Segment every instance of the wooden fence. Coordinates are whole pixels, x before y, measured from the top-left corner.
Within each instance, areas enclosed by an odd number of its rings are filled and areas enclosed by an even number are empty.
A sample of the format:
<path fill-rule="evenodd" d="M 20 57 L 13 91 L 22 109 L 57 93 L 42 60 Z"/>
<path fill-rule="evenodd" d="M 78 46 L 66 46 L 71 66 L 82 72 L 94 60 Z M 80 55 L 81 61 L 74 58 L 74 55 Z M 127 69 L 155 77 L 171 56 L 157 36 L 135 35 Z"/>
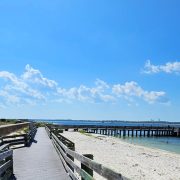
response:
<path fill-rule="evenodd" d="M 7 179 L 7 180 L 11 178 L 13 175 L 13 150 L 9 149 L 9 144 L 7 144 L 0 147 L 0 179 L 4 179 L 3 180 Z"/>
<path fill-rule="evenodd" d="M 16 135 L 4 136 L 0 137 L 0 145 L 9 144 L 10 146 L 15 145 L 19 145 L 24 144 L 24 146 L 30 146 L 30 145 L 33 140 L 37 130 L 36 127 L 37 126 L 32 125 L 27 133 L 19 134 L 21 135 Z"/>
<path fill-rule="evenodd" d="M 117 173 L 110 169 L 106 167 L 101 164 L 94 161 L 76 152 L 75 149 L 74 143 L 69 140 L 63 136 L 59 134 L 55 133 L 57 132 L 55 131 L 49 127 L 45 126 L 46 130 L 49 137 L 53 139 L 52 140 L 53 144 L 63 163 L 65 168 L 73 180 L 77 180 L 79 179 L 77 175 L 76 174 L 76 173 L 80 174 L 78 175 L 85 180 L 94 180 L 94 179 L 91 175 L 74 163 L 74 159 L 78 160 L 79 162 L 97 173 L 101 176 L 109 180 L 121 180 L 128 179 L 124 177 L 119 173 Z"/>
<path fill-rule="evenodd" d="M 0 136 L 4 136 L 13 132 L 15 132 L 23 128 L 25 128 L 29 127 L 31 123 L 29 122 L 24 122 L 26 123 L 11 124 L 5 125 L 1 125 L 0 128 Z"/>

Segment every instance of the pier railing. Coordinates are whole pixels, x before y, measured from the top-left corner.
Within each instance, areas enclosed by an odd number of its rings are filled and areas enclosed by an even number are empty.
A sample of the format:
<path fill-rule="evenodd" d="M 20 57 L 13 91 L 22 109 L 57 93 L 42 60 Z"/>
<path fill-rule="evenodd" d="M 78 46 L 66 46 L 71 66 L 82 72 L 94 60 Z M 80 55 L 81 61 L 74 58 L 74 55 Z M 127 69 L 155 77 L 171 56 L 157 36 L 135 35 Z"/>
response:
<path fill-rule="evenodd" d="M 117 128 L 108 127 L 88 128 L 83 128 L 83 130 L 87 133 L 92 133 L 105 135 L 112 136 L 124 136 L 122 137 L 129 136 L 140 136 L 138 137 L 145 136 L 149 137 L 152 136 L 158 137 L 161 136 L 174 136 L 174 128 L 166 127 L 129 127 L 123 126 L 125 127 L 115 127 Z"/>
<path fill-rule="evenodd" d="M 180 137 L 180 127 L 176 127 L 168 125 L 160 126 L 151 125 L 147 126 L 148 125 L 138 126 L 108 126 L 90 125 L 53 125 L 53 127 L 58 129 L 59 128 L 67 130 L 70 129 L 74 129 L 74 131 L 78 131 L 79 129 L 83 130 L 88 133 L 93 133 L 100 134 L 104 135 L 125 137 L 126 136 L 136 136 L 143 137 L 143 136 L 152 137 L 150 136 L 159 137 L 163 136 L 170 137 Z"/>
<path fill-rule="evenodd" d="M 24 146 L 30 146 L 31 142 L 32 142 L 37 131 L 37 130 L 36 126 L 32 124 L 33 125 L 30 125 L 29 131 L 26 133 L 25 133 L 18 135 L 9 135 L 0 137 L 0 145 L 9 144 L 9 146 L 15 145 L 19 145 L 24 144 Z"/>
<path fill-rule="evenodd" d="M 87 180 L 94 180 L 93 176 L 92 178 L 92 173 L 89 173 L 82 168 L 78 166 L 78 165 L 74 163 L 74 159 L 75 159 L 81 163 L 83 165 L 89 169 L 96 172 L 98 174 L 103 177 L 107 179 L 114 180 L 119 180 L 128 179 L 124 177 L 121 174 L 114 171 L 106 167 L 101 164 L 94 161 L 76 152 L 75 149 L 74 143 L 69 140 L 63 136 L 59 134 L 55 133 L 57 132 L 55 131 L 49 127 L 45 126 L 47 133 L 52 140 L 53 144 L 63 163 L 65 168 L 73 180 L 77 180 L 80 178 L 75 174 L 78 174 L 82 179 Z"/>
<path fill-rule="evenodd" d="M 9 149 L 9 144 L 7 144 L 0 147 L 0 179 L 10 179 L 13 175 L 13 150 Z"/>

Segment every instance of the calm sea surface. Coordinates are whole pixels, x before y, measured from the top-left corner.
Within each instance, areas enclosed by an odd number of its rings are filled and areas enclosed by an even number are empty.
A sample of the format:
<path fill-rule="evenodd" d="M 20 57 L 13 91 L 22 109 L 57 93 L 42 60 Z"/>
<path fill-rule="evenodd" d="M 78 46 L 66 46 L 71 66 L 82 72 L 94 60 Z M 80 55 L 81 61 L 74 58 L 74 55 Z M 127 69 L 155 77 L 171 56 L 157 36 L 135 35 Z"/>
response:
<path fill-rule="evenodd" d="M 180 138 L 172 137 L 127 137 L 123 138 L 120 138 L 123 140 L 127 142 L 140 145 L 152 148 L 156 148 L 172 152 L 179 154 L 180 154 Z"/>
<path fill-rule="evenodd" d="M 142 145 L 147 147 L 156 148 L 172 152 L 180 154 L 180 138 L 172 137 L 124 137 L 126 138 L 121 137 L 122 140 L 130 143 Z M 137 122 L 109 121 L 104 121 L 78 120 L 34 120 L 37 121 L 41 121 L 55 124 L 68 125 L 89 125 L 108 126 L 168 126 L 168 125 L 176 127 L 180 127 L 180 122 L 173 123 L 165 122 Z"/>
<path fill-rule="evenodd" d="M 150 126 L 165 126 L 172 125 L 178 127 L 180 127 L 180 122 L 176 122 L 172 123 L 168 122 L 149 122 L 143 121 L 145 122 L 140 121 L 142 122 L 124 121 L 100 121 L 84 120 L 33 120 L 36 121 L 41 121 L 55 124 L 64 125 L 89 125 L 106 126 L 147 126 L 145 125 Z"/>

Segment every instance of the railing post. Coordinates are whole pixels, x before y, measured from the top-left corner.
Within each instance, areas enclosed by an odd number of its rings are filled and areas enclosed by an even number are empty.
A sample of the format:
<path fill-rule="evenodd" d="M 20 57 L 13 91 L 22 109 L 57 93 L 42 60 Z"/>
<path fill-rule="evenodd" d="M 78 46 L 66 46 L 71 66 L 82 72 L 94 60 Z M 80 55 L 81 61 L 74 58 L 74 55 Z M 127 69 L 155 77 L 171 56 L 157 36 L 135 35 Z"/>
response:
<path fill-rule="evenodd" d="M 82 169 L 88 173 L 89 175 L 93 177 L 93 170 L 81 163 L 81 169 Z M 91 154 L 83 154 L 83 156 L 84 156 L 92 160 L 93 160 L 93 155 Z M 83 178 L 81 178 L 81 180 L 86 180 Z"/>
<path fill-rule="evenodd" d="M 75 151 L 75 148 L 74 143 L 72 146 L 68 146 L 67 144 L 67 147 L 73 151 Z M 67 158 L 68 156 L 73 162 L 74 160 L 74 159 L 71 155 L 67 154 Z M 69 164 L 67 163 L 69 167 L 70 167 L 73 172 L 74 172 L 74 168 Z"/>
<path fill-rule="evenodd" d="M 29 136 L 27 132 L 24 137 L 25 141 L 25 146 L 28 147 L 29 145 Z"/>
<path fill-rule="evenodd" d="M 0 142 L 1 140 L 0 145 L 0 146 L 3 145 L 3 137 L 0 137 Z"/>
<path fill-rule="evenodd" d="M 3 170 L 3 173 L 1 170 L 0 179 L 0 180 L 3 179 L 1 180 L 12 179 L 13 173 L 13 152 L 11 149 L 12 154 L 7 157 L 5 157 L 3 162 L 5 163 L 9 161 L 11 161 L 11 166 L 10 166 Z M 2 152 L 4 151 L 5 152 L 10 150 L 9 144 L 8 146 L 3 149 Z"/>
<path fill-rule="evenodd" d="M 49 129 L 49 138 L 52 139 L 52 129 L 51 128 L 47 128 Z"/>
<path fill-rule="evenodd" d="M 13 166 L 13 154 L 7 158 L 6 161 L 11 160 L 12 162 L 12 164 L 10 168 L 9 169 L 11 172 L 11 176 L 12 176 L 14 171 Z M 8 149 L 9 149 L 9 148 L 8 147 Z"/>

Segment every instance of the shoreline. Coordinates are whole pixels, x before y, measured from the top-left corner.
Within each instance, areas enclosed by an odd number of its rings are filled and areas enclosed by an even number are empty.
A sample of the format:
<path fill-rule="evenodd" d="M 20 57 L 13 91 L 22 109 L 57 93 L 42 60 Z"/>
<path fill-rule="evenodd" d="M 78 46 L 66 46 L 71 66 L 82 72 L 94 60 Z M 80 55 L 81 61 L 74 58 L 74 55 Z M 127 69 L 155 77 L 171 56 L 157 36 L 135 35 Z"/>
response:
<path fill-rule="evenodd" d="M 149 143 L 142 143 L 130 141 L 131 139 L 130 137 L 129 140 L 127 136 L 125 139 L 119 138 L 118 139 L 123 142 L 127 142 L 127 143 L 139 146 L 145 147 L 150 149 L 159 150 L 163 152 L 165 152 L 175 154 L 180 155 L 180 152 L 178 151 L 173 151 L 161 148 L 159 147 L 158 149 L 157 145 L 152 145 L 151 143 L 147 144 Z M 113 137 L 112 135 L 112 138 L 116 138 L 118 137 Z M 152 137 L 147 138 L 149 139 Z M 137 137 L 135 138 L 140 138 L 138 137 Z M 160 136 L 159 138 L 161 138 Z"/>
<path fill-rule="evenodd" d="M 180 180 L 180 175 L 179 173 L 180 169 L 180 154 L 172 153 L 168 151 L 154 148 L 147 147 L 137 144 L 126 142 L 117 138 L 103 135 L 95 134 L 88 135 L 77 132 L 64 131 L 63 135 L 75 143 L 75 148 L 78 153 L 83 154 L 94 154 L 94 160 L 120 173 L 124 176 L 131 179 L 146 179 L 150 180 L 157 179 L 167 179 Z M 95 173 L 95 178 L 101 179 L 103 178 L 98 177 Z"/>

